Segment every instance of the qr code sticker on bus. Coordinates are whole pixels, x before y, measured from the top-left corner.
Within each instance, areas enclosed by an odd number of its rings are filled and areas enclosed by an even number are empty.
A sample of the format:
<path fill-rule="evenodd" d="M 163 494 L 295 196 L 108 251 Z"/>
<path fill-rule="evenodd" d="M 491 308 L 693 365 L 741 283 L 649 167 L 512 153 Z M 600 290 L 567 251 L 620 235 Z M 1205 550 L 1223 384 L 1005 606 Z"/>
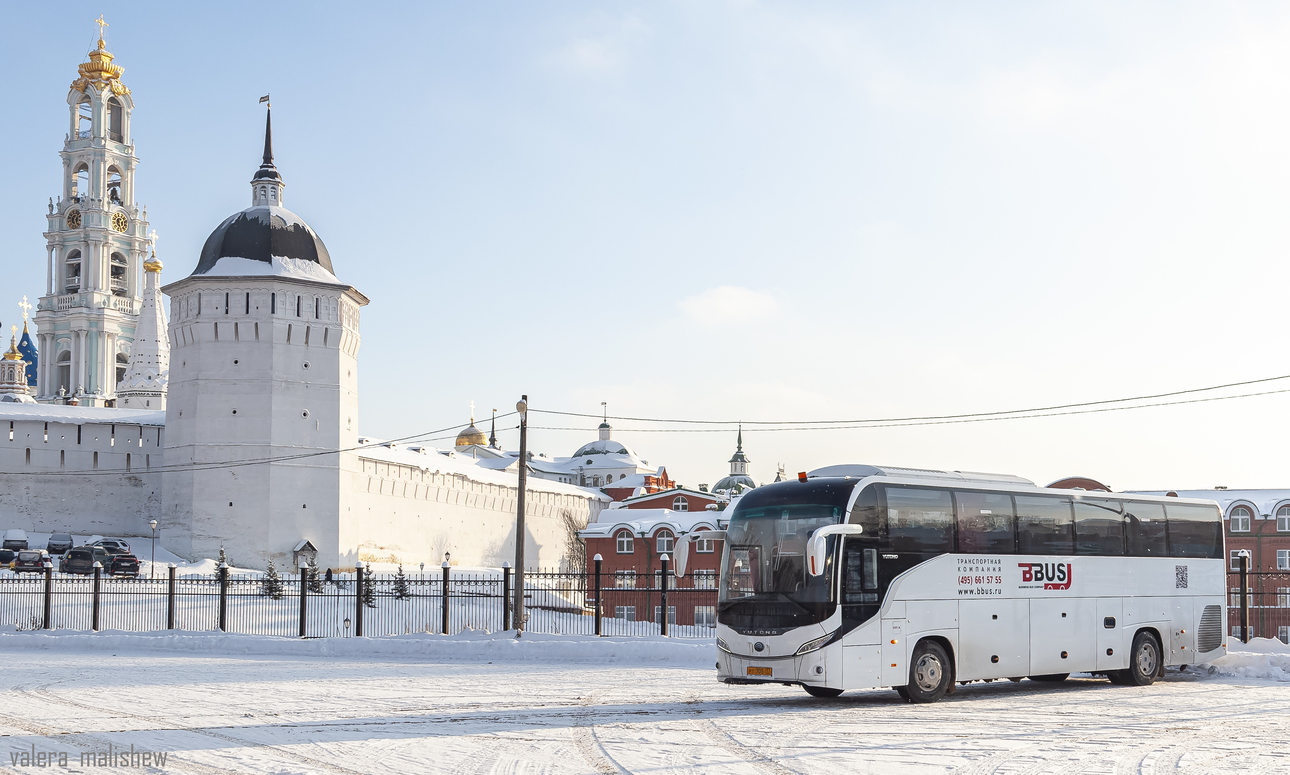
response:
<path fill-rule="evenodd" d="M 1177 589 L 1188 589 L 1188 566 L 1184 565 L 1177 565 L 1175 568 L 1175 580 Z"/>

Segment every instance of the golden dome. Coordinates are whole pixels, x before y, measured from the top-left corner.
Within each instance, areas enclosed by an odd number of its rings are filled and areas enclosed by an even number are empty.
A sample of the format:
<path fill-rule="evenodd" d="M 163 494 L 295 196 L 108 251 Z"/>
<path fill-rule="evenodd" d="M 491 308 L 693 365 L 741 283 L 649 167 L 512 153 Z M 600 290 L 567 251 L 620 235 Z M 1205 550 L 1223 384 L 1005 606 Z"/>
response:
<path fill-rule="evenodd" d="M 459 433 L 455 442 L 455 446 L 460 447 L 474 445 L 486 446 L 488 442 L 484 433 L 474 425 L 472 417 L 470 426 Z"/>
<path fill-rule="evenodd" d="M 18 351 L 16 341 L 16 334 L 15 337 L 11 339 L 11 345 L 9 349 L 2 357 L 4 361 L 22 361 L 24 356 Z"/>
<path fill-rule="evenodd" d="M 144 262 L 143 267 L 146 272 L 158 272 L 162 271 L 163 266 L 161 261 L 156 258 L 155 250 L 154 249 L 150 259 Z"/>
<path fill-rule="evenodd" d="M 123 70 L 121 66 L 113 64 L 113 55 L 106 50 L 106 45 L 101 32 L 96 49 L 88 54 L 90 61 L 77 66 L 80 77 L 70 86 L 73 90 L 83 92 L 92 85 L 97 89 L 110 87 L 114 95 L 120 96 L 131 92 L 120 80 Z M 106 26 L 105 21 L 101 26 Z"/>

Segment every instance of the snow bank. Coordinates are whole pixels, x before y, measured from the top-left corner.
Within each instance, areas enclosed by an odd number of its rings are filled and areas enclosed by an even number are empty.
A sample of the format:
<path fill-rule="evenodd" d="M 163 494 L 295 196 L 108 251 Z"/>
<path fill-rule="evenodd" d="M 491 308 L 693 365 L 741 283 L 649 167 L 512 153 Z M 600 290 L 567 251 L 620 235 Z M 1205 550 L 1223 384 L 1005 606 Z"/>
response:
<path fill-rule="evenodd" d="M 0 626 L 0 653 L 18 649 L 34 649 L 63 652 L 87 651 L 116 653 L 145 651 L 212 656 L 272 656 L 356 659 L 407 659 L 437 661 L 452 660 L 484 662 L 511 661 L 554 663 L 631 664 L 662 664 L 681 667 L 709 667 L 715 663 L 716 649 L 714 639 L 677 640 L 658 637 L 637 637 L 623 638 L 526 633 L 518 639 L 513 633 L 464 632 L 453 636 L 418 634 L 378 638 L 348 638 L 302 639 L 209 632 L 166 631 L 145 633 L 60 631 L 18 632 L 13 625 Z"/>
<path fill-rule="evenodd" d="M 1249 644 L 1243 644 L 1233 638 L 1229 642 L 1229 652 L 1226 656 L 1216 659 L 1210 664 L 1209 671 L 1210 675 L 1221 675 L 1245 679 L 1290 682 L 1290 646 L 1276 639 L 1260 638 L 1253 638 Z"/>

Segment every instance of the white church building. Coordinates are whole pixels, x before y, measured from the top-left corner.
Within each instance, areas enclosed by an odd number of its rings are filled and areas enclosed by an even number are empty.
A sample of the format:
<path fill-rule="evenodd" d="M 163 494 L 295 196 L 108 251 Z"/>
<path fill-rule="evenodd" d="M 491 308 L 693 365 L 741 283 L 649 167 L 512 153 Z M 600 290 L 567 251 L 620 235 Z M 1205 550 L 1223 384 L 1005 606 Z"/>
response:
<path fill-rule="evenodd" d="M 437 565 L 449 551 L 454 564 L 496 566 L 514 556 L 517 466 L 483 466 L 478 456 L 360 440 L 358 423 L 360 311 L 370 300 L 340 277 L 358 257 L 342 257 L 336 266 L 316 231 L 283 205 L 285 182 L 273 162 L 271 118 L 266 116 L 263 158 L 251 181 L 251 206 L 227 218 L 211 233 L 188 275 L 163 286 L 144 208 L 133 203 L 136 159 L 131 133 L 132 98 L 101 36 L 68 93 L 71 126 L 63 149 L 63 192 L 48 214 L 47 290 L 35 313 L 39 351 L 35 402 L 0 401 L 0 474 L 0 528 L 144 537 L 156 518 L 162 547 L 190 559 L 215 556 L 222 546 L 239 564 L 293 566 L 303 545 L 315 550 L 321 567 L 343 567 L 374 559 Z M 533 567 L 558 567 L 571 552 L 565 521 L 592 521 L 610 499 L 599 492 L 539 475 L 528 479 L 526 557 Z"/>

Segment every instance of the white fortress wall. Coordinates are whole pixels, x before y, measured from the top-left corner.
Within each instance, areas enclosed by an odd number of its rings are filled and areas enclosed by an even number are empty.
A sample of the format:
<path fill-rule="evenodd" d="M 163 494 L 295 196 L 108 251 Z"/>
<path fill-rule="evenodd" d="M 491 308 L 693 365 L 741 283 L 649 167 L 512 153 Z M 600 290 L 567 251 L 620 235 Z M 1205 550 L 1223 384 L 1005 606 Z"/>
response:
<path fill-rule="evenodd" d="M 162 464 L 165 413 L 80 407 L 10 404 L 0 408 L 0 529 L 20 528 L 37 532 L 67 532 L 120 536 L 150 536 L 149 520 L 161 512 L 161 475 L 156 471 Z"/>
<path fill-rule="evenodd" d="M 343 476 L 340 539 L 343 561 L 349 565 L 358 559 L 388 562 L 392 556 L 409 568 L 423 562 L 429 567 L 439 568 L 447 551 L 454 565 L 498 567 L 503 561 L 514 564 L 514 540 L 518 478 L 514 471 L 496 472 L 428 450 L 428 454 L 377 446 L 347 455 Z M 525 564 L 530 568 L 560 568 L 569 550 L 561 512 L 591 521 L 610 500 L 599 492 L 531 477 L 527 478 Z"/>

